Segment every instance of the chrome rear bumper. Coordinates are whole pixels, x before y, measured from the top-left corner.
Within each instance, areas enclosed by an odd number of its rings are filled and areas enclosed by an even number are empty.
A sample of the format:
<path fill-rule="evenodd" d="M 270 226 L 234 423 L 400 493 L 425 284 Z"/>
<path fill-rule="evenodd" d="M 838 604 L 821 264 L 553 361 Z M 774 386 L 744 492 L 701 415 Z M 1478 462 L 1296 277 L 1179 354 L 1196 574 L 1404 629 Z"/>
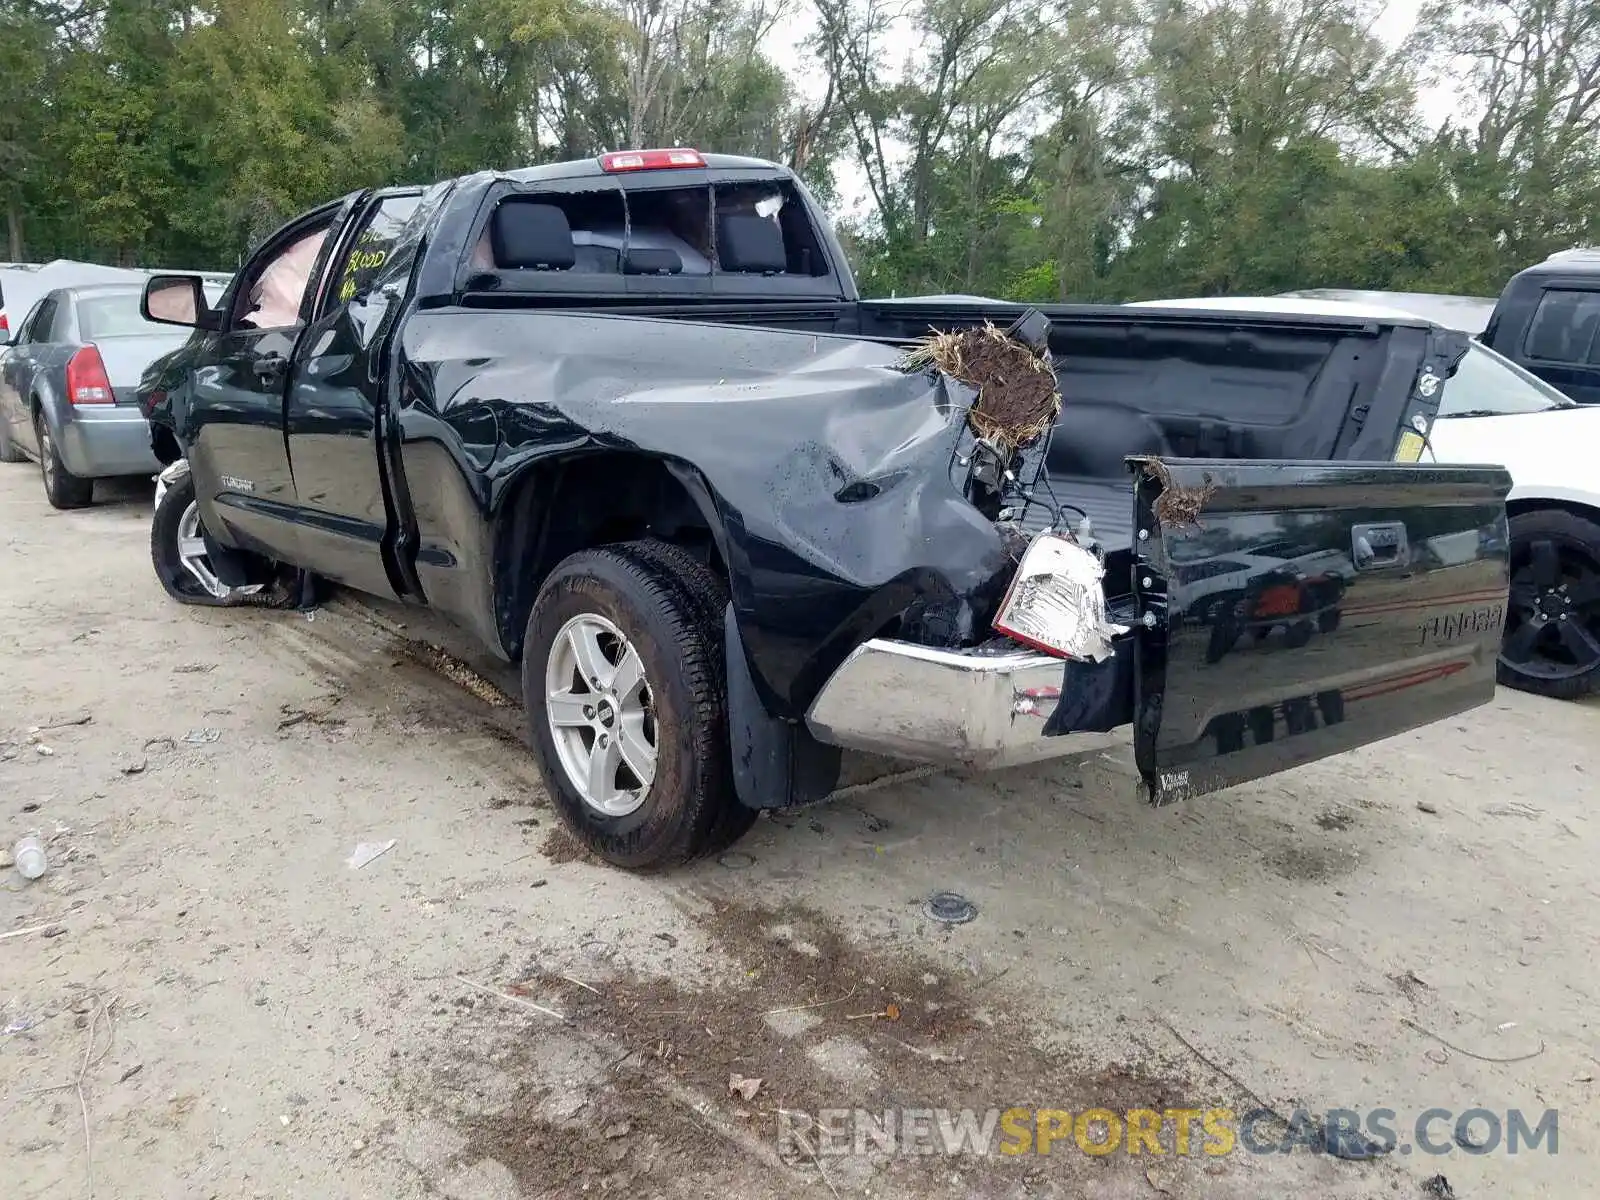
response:
<path fill-rule="evenodd" d="M 1079 733 L 1048 737 L 1042 733 L 1059 700 L 1065 669 L 1062 659 L 1027 650 L 998 654 L 951 651 L 876 638 L 857 648 L 833 674 L 807 713 L 807 725 L 817 740 L 849 749 L 952 766 L 997 768 L 1075 754 L 1127 742 L 1131 727 L 1124 726 L 1107 733 Z"/>

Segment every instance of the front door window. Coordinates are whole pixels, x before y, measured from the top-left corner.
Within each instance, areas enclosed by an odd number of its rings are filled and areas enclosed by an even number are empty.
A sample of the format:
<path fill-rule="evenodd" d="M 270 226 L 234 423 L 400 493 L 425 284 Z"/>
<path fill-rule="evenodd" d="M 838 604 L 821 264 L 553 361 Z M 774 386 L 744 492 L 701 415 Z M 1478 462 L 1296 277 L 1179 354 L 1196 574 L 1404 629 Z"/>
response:
<path fill-rule="evenodd" d="M 318 257 L 328 232 L 327 227 L 303 236 L 286 246 L 263 267 L 250 289 L 239 322 L 241 326 L 258 329 L 288 328 L 299 324 L 301 309 L 313 275 Z"/>

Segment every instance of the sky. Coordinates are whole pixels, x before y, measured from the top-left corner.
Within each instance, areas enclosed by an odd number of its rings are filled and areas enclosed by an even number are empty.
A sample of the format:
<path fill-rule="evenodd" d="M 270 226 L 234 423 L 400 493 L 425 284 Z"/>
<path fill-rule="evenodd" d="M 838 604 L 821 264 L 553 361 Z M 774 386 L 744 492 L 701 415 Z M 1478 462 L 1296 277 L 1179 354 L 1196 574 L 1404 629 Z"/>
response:
<path fill-rule="evenodd" d="M 813 100 L 819 99 L 826 80 L 820 64 L 806 61 L 805 41 L 815 29 L 814 15 L 808 3 L 789 1 L 793 6 L 788 16 L 775 26 L 767 41 L 774 61 L 798 76 L 802 92 Z M 1423 0 L 1393 0 L 1382 9 L 1373 31 L 1391 45 L 1398 47 L 1414 29 Z M 848 159 L 840 163 L 837 170 L 841 202 L 833 216 L 839 218 L 863 216 L 869 201 L 865 179 L 857 164 Z M 1447 83 L 1422 89 L 1418 100 L 1424 118 L 1434 127 L 1460 112 L 1461 103 Z M 916 47 L 916 36 L 907 29 L 890 31 L 886 61 L 904 60 Z"/>

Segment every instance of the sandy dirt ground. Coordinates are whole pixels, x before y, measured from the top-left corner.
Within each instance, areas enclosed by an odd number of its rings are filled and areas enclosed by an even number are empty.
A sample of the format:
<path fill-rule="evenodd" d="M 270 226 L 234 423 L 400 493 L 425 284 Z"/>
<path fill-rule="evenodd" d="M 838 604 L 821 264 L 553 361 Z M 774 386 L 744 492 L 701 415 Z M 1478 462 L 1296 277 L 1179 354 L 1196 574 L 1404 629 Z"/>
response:
<path fill-rule="evenodd" d="M 1597 1150 L 1600 711 L 1507 693 L 1467 716 L 1251 786 L 1158 812 L 1137 803 L 1125 752 L 976 778 L 934 773 L 768 820 L 723 858 L 666 876 L 632 877 L 591 862 L 563 837 L 521 742 L 521 710 L 419 647 L 426 626 L 344 601 L 305 614 L 181 609 L 162 596 L 147 560 L 148 488 L 105 489 L 97 508 L 63 515 L 46 507 L 35 467 L 0 467 L 0 842 L 37 830 L 49 841 L 50 871 L 35 883 L 0 869 L 0 1158 L 8 1197 L 528 1198 L 612 1194 L 673 1197 L 1539 1197 L 1593 1195 Z M 1401 1147 L 1426 1109 L 1559 1112 L 1559 1153 L 1452 1145 L 1449 1120 L 1431 1127 L 1448 1154 L 1402 1153 L 1358 1163 L 1312 1152 L 1200 1154 L 1083 1154 L 1066 1133 L 1048 1155 L 834 1154 L 779 1137 L 780 1110 L 1014 1107 L 1065 1109 L 1394 1109 Z M 939 926 L 921 908 L 941 888 L 976 902 L 971 924 Z M 359 870 L 346 864 L 357 843 L 394 844 Z"/>

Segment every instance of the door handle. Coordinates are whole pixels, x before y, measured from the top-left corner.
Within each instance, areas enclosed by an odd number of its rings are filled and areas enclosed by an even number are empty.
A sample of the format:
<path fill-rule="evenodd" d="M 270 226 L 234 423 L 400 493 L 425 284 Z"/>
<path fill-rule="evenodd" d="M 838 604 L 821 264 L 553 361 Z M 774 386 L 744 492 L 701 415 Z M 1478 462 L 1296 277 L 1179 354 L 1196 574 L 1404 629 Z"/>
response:
<path fill-rule="evenodd" d="M 281 377 L 286 373 L 289 363 L 287 358 L 277 353 L 257 357 L 252 360 L 252 372 L 260 380 L 268 382 Z"/>
<path fill-rule="evenodd" d="M 1401 521 L 1353 525 L 1351 532 L 1353 565 L 1359 571 L 1404 567 L 1409 565 L 1409 545 L 1406 527 Z"/>

